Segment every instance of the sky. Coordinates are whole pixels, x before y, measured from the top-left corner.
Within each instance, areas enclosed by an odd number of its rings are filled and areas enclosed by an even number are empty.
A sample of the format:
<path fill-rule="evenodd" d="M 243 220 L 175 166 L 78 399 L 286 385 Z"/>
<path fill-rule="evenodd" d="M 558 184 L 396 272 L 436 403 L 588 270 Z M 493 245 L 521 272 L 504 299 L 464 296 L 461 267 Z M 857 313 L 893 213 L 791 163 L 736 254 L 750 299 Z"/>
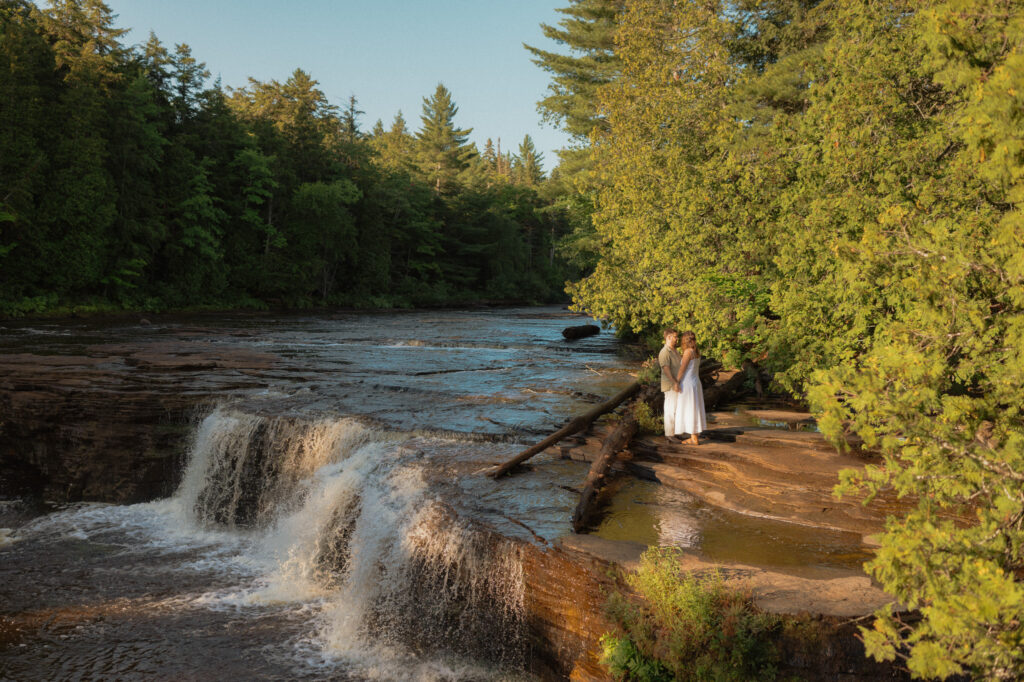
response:
<path fill-rule="evenodd" d="M 224 86 L 244 87 L 249 79 L 285 81 L 297 67 L 309 72 L 332 103 L 344 108 L 353 93 L 362 112 L 361 129 L 368 132 L 379 118 L 387 128 L 400 109 L 413 133 L 420 127 L 423 98 L 433 94 L 439 81 L 449 89 L 459 109 L 454 121 L 462 128 L 473 127 L 470 137 L 482 150 L 486 138 L 501 139 L 502 150 L 515 151 L 528 133 L 543 156 L 547 171 L 557 164 L 556 150 L 567 145 L 567 135 L 541 119 L 535 104 L 544 97 L 549 81 L 548 74 L 532 63 L 523 43 L 555 51 L 565 50 L 543 36 L 540 23 L 556 25 L 562 16 L 555 8 L 568 6 L 568 0 L 256 0 L 106 0 L 120 27 L 132 30 L 122 38 L 128 44 L 145 43 L 151 30 L 169 48 L 182 42 L 191 46 L 193 56 L 206 64 L 213 78 L 220 77 Z"/>

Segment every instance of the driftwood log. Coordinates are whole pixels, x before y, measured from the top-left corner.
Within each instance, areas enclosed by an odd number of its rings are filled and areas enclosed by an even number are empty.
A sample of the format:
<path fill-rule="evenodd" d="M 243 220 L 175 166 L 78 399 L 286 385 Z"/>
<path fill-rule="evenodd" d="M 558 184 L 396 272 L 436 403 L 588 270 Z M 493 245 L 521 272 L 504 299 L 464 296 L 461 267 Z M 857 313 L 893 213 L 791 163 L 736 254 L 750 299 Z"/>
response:
<path fill-rule="evenodd" d="M 633 409 L 627 409 L 618 424 L 604 439 L 600 453 L 592 464 L 587 476 L 578 502 L 572 517 L 573 532 L 579 533 L 586 527 L 591 511 L 601 490 L 608 481 L 608 473 L 615 461 L 617 455 L 629 445 L 638 430 L 638 423 Z M 648 386 L 631 406 L 641 402 L 648 401 L 657 394 L 656 386 Z"/>
<path fill-rule="evenodd" d="M 596 325 L 582 325 L 567 327 L 562 332 L 563 337 L 568 340 L 573 340 L 599 334 L 600 332 L 600 327 Z"/>
<path fill-rule="evenodd" d="M 704 389 L 704 397 L 705 409 L 708 411 L 715 409 L 721 404 L 735 397 L 743 388 L 748 375 L 743 371 L 736 371 L 733 375 L 724 381 L 718 382 Z"/>
<path fill-rule="evenodd" d="M 520 464 L 564 438 L 586 430 L 592 422 L 602 415 L 613 410 L 624 401 L 633 396 L 640 388 L 639 382 L 634 382 L 607 401 L 587 412 L 572 419 L 564 426 L 545 439 L 533 446 L 521 452 L 513 458 L 486 473 L 489 477 L 496 478 L 506 474 Z"/>
<path fill-rule="evenodd" d="M 618 424 L 605 439 L 598 457 L 592 464 L 585 480 L 583 489 L 572 517 L 572 524 L 574 532 L 579 533 L 586 527 L 591 508 L 601 489 L 607 481 L 608 472 L 614 462 L 619 451 L 625 448 L 636 434 L 638 423 L 630 410 L 623 417 Z"/>

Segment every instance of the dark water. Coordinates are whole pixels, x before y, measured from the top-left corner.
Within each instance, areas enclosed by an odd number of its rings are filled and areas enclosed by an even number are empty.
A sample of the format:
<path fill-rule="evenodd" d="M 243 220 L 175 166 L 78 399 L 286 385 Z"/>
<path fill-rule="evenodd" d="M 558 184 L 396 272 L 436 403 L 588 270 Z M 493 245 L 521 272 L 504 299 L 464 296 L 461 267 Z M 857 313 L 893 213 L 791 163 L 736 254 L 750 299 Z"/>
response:
<path fill-rule="evenodd" d="M 153 325 L 91 322 L 10 326 L 0 336 L 0 351 L 98 357 L 106 373 L 128 375 L 173 353 L 262 353 L 263 361 L 186 375 L 179 369 L 151 373 L 170 390 L 217 390 L 221 402 L 197 423 L 183 482 L 172 498 L 131 506 L 83 504 L 45 513 L 18 500 L 0 503 L 0 583 L 0 680 L 94 679 L 283 680 L 287 679 L 472 680 L 524 678 L 522 575 L 515 543 L 485 538 L 477 529 L 494 528 L 498 538 L 553 539 L 570 532 L 568 521 L 587 465 L 540 456 L 533 472 L 497 483 L 477 473 L 629 382 L 637 359 L 608 333 L 571 343 L 561 340 L 561 328 L 588 321 L 555 308 L 270 318 L 246 315 L 162 318 Z M 684 494 L 633 481 L 620 492 L 600 530 L 607 537 L 685 546 L 714 558 L 777 565 L 852 566 L 861 559 L 851 538 L 831 537 L 703 508 Z"/>

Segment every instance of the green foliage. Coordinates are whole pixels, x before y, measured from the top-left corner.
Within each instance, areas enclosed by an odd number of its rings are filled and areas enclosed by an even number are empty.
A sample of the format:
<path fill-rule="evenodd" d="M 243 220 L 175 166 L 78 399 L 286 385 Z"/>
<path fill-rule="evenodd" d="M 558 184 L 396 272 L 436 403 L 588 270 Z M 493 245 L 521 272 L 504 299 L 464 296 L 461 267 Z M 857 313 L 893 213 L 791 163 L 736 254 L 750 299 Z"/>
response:
<path fill-rule="evenodd" d="M 612 593 L 606 605 L 607 614 L 620 632 L 602 637 L 603 661 L 617 680 L 774 680 L 777 654 L 771 639 L 779 624 L 778 618 L 757 612 L 749 597 L 726 588 L 717 572 L 703 577 L 679 569 L 679 551 L 671 548 L 650 548 L 642 557 L 640 567 L 625 579 L 633 594 Z"/>
<path fill-rule="evenodd" d="M 545 37 L 569 48 L 570 55 L 555 53 L 524 45 L 534 58 L 533 62 L 552 75 L 548 96 L 538 104 L 538 108 L 549 121 L 562 124 L 568 133 L 581 141 L 588 140 L 593 130 L 601 124 L 597 92 L 601 86 L 614 80 L 620 68 L 620 61 L 614 49 L 614 36 L 617 14 L 624 6 L 623 0 L 570 0 L 570 6 L 557 10 L 564 15 L 557 27 L 542 25 Z"/>
<path fill-rule="evenodd" d="M 659 662 L 644 656 L 632 641 L 627 638 L 621 638 L 607 633 L 601 636 L 600 641 L 602 652 L 601 662 L 608 668 L 615 680 L 628 680 L 636 682 L 672 682 L 673 678 L 669 670 Z"/>
<path fill-rule="evenodd" d="M 657 434 L 662 433 L 663 429 L 663 423 L 646 402 L 640 401 L 636 403 L 633 412 L 641 432 Z"/>
<path fill-rule="evenodd" d="M 667 325 L 693 327 L 708 353 L 734 364 L 751 358 L 774 371 L 776 382 L 813 403 L 823 431 L 838 441 L 853 434 L 881 453 L 882 463 L 845 474 L 839 492 L 894 492 L 915 506 L 905 518 L 892 518 L 869 571 L 900 603 L 919 610 L 923 619 L 906 623 L 885 608 L 864 635 L 871 656 L 902 659 L 917 677 L 943 677 L 956 672 L 993 680 L 1024 677 L 1024 416 L 1021 411 L 1024 382 L 1024 141 L 1024 7 L 1010 0 L 902 0 L 892 3 L 783 0 L 697 3 L 633 0 L 617 21 L 622 76 L 599 91 L 609 128 L 595 140 L 594 163 L 605 185 L 597 194 L 595 222 L 600 258 L 593 273 L 570 288 L 579 308 L 641 333 Z"/>
<path fill-rule="evenodd" d="M 456 181 L 460 174 L 469 167 L 469 162 L 476 154 L 475 148 L 467 143 L 468 136 L 473 130 L 455 128 L 454 118 L 458 110 L 452 99 L 451 94 L 443 84 L 439 83 L 432 97 L 423 99 L 422 127 L 417 136 L 417 148 L 418 162 L 422 173 L 432 182 L 437 194 L 455 189 Z"/>
<path fill-rule="evenodd" d="M 513 173 L 518 183 L 532 187 L 539 185 L 545 179 L 541 165 L 544 156 L 537 151 L 531 137 L 527 134 L 519 147 L 519 154 L 513 167 Z"/>
<path fill-rule="evenodd" d="M 637 381 L 646 385 L 660 385 L 661 369 L 656 356 L 652 356 L 643 362 L 637 376 Z"/>

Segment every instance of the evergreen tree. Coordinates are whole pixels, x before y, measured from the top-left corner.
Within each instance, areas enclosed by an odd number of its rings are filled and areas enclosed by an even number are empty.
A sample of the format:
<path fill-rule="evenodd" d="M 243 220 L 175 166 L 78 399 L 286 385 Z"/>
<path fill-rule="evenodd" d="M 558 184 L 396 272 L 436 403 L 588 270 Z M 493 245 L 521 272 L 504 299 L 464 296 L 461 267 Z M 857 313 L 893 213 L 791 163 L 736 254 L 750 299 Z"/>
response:
<path fill-rule="evenodd" d="M 460 173 L 468 167 L 469 162 L 476 154 L 475 148 L 466 142 L 472 129 L 456 129 L 454 119 L 458 109 L 452 100 L 451 94 L 444 85 L 439 83 L 433 95 L 423 100 L 422 126 L 417 135 L 417 155 L 420 169 L 438 194 L 454 190 Z"/>
<path fill-rule="evenodd" d="M 347 106 L 341 115 L 341 130 L 343 138 L 351 143 L 361 138 L 362 134 L 359 129 L 359 117 L 366 112 L 358 109 L 356 95 L 350 95 Z"/>
<path fill-rule="evenodd" d="M 372 145 L 377 154 L 378 163 L 386 169 L 394 171 L 407 170 L 411 167 L 415 140 L 409 132 L 404 118 L 400 110 L 394 118 L 390 128 L 381 134 L 374 136 Z"/>
<path fill-rule="evenodd" d="M 489 169 L 496 171 L 497 167 L 497 154 L 495 150 L 494 144 L 491 138 L 487 138 L 484 150 L 481 156 L 482 160 L 486 163 Z"/>
<path fill-rule="evenodd" d="M 514 173 L 516 182 L 532 187 L 539 185 L 545 179 L 542 167 L 543 155 L 537 151 L 531 137 L 527 134 L 520 146 Z"/>
<path fill-rule="evenodd" d="M 102 281 L 107 287 L 107 296 L 126 303 L 135 301 L 146 276 L 168 231 L 161 210 L 160 184 L 161 166 L 168 141 L 164 135 L 156 91 L 145 75 L 139 73 L 110 100 L 109 166 L 116 191 L 116 219 L 114 225 L 114 236 L 108 256 L 107 274 Z"/>
<path fill-rule="evenodd" d="M 0 100 L 4 103 L 0 109 L 0 211 L 5 217 L 0 223 L 0 300 L 21 300 L 35 296 L 41 287 L 47 287 L 47 265 L 42 256 L 49 235 L 37 209 L 38 197 L 45 192 L 49 162 L 50 127 L 58 125 L 53 116 L 59 94 L 60 82 L 56 74 L 54 53 L 41 34 L 39 25 L 30 7 L 8 4 L 0 8 Z"/>
<path fill-rule="evenodd" d="M 171 81 L 170 101 L 175 113 L 176 121 L 179 125 L 192 120 L 198 113 L 200 106 L 200 101 L 206 81 L 210 74 L 204 63 L 199 62 L 193 57 L 191 49 L 187 44 L 177 44 L 175 48 L 174 55 L 170 55 L 167 65 L 170 67 L 168 71 Z"/>
<path fill-rule="evenodd" d="M 51 286 L 62 292 L 86 295 L 102 293 L 102 281 L 107 274 L 107 252 L 111 245 L 116 214 L 116 189 L 107 164 L 109 151 L 105 132 L 107 95 L 124 79 L 117 66 L 124 53 L 118 39 L 126 31 L 114 27 L 112 11 L 100 0 L 58 0 L 45 12 L 36 12 L 36 19 L 52 47 L 58 75 L 62 82 L 54 109 L 61 133 L 50 154 L 50 166 L 53 170 L 39 204 L 38 222 L 49 232 L 41 259 L 50 269 Z"/>
<path fill-rule="evenodd" d="M 625 8 L 625 0 L 570 0 L 570 6 L 557 10 L 565 16 L 559 23 L 559 27 L 541 24 L 545 37 L 569 48 L 570 54 L 566 55 L 543 50 L 527 45 L 523 45 L 534 57 L 533 62 L 552 75 L 552 82 L 549 86 L 550 94 L 537 105 L 547 120 L 560 125 L 581 144 L 586 144 L 595 128 L 602 125 L 597 93 L 600 87 L 615 80 L 621 68 L 620 60 L 615 51 L 616 16 Z"/>

